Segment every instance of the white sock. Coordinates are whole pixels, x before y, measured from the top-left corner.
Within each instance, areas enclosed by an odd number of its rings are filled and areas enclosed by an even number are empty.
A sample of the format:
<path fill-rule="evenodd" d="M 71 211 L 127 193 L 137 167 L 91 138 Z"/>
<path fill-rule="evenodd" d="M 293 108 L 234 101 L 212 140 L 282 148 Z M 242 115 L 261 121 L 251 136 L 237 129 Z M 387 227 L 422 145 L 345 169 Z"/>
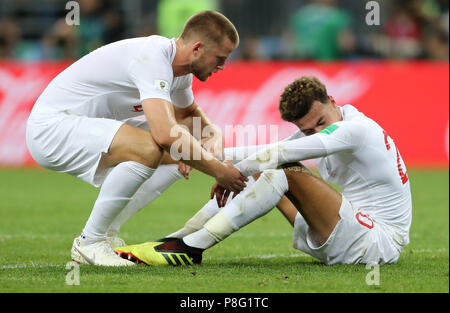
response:
<path fill-rule="evenodd" d="M 172 238 L 182 238 L 202 228 L 204 224 L 220 210 L 220 208 L 217 203 L 215 198 L 206 203 L 192 218 L 188 220 L 182 228 L 175 232 L 166 236 Z"/>
<path fill-rule="evenodd" d="M 94 205 L 93 209 L 82 233 L 83 239 L 84 237 L 89 244 L 106 239 L 106 232 L 114 219 L 128 203 L 141 185 L 153 174 L 155 170 L 136 162 L 129 161 L 118 164 L 109 174 L 106 178 L 102 186 L 98 197 Z"/>
<path fill-rule="evenodd" d="M 117 215 L 107 232 L 109 237 L 117 236 L 118 233 L 122 225 L 143 208 L 160 196 L 160 195 L 176 181 L 184 176 L 178 171 L 178 164 L 171 164 L 169 165 L 160 165 L 151 177 L 151 178 L 144 182 L 133 196 L 124 209 Z"/>
<path fill-rule="evenodd" d="M 266 170 L 255 183 L 236 197 L 211 219 L 205 223 L 202 229 L 183 238 L 183 240 L 187 245 L 198 248 L 206 249 L 223 240 L 234 232 L 238 230 L 252 221 L 268 213 L 281 199 L 288 189 L 287 179 L 283 170 Z"/>
<path fill-rule="evenodd" d="M 211 218 L 217 214 L 221 209 L 218 205 L 215 197 L 209 201 L 190 219 L 185 223 L 184 227 L 177 231 L 165 237 L 178 238 L 182 238 L 201 229 L 206 222 Z M 245 183 L 247 184 L 246 188 L 249 188 L 255 181 L 252 177 L 248 177 L 249 181 Z M 232 197 L 230 196 L 227 201 L 227 204 L 232 201 Z"/>

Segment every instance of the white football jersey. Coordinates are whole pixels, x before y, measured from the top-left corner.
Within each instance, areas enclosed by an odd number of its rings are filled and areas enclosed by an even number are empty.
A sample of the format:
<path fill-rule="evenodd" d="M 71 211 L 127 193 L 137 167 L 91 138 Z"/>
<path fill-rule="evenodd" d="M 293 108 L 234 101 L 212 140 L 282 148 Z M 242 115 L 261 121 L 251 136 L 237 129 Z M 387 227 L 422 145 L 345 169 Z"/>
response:
<path fill-rule="evenodd" d="M 276 168 L 285 163 L 317 158 L 319 171 L 323 179 L 337 185 L 343 194 L 352 204 L 356 208 L 368 213 L 370 218 L 379 223 L 390 235 L 395 245 L 402 247 L 409 243 L 409 230 L 411 222 L 412 206 L 409 180 L 406 171 L 405 165 L 395 144 L 385 131 L 375 122 L 350 105 L 346 105 L 340 108 L 343 117 L 342 121 L 333 124 L 316 134 L 307 137 L 299 131 L 289 138 L 261 150 L 235 165 L 246 177 L 270 168 Z"/>
<path fill-rule="evenodd" d="M 341 108 L 343 121 L 333 124 L 317 135 L 322 142 L 326 150 L 327 156 L 318 159 L 318 170 L 324 179 L 339 186 L 343 195 L 352 203 L 354 207 L 360 209 L 369 214 L 371 218 L 383 226 L 390 235 L 396 245 L 403 246 L 409 243 L 409 231 L 412 215 L 412 205 L 409 179 L 407 175 L 406 168 L 399 151 L 394 142 L 382 128 L 374 121 L 366 116 L 349 104 Z"/>
<path fill-rule="evenodd" d="M 176 51 L 175 39 L 170 39 L 156 35 L 152 36 L 136 38 L 118 41 L 104 46 L 88 54 L 71 65 L 54 78 L 38 99 L 33 109 L 33 113 L 37 114 L 41 113 L 64 112 L 75 115 L 123 120 L 143 114 L 141 101 L 148 98 L 159 98 L 169 101 L 176 107 L 184 108 L 189 106 L 193 103 L 192 82 L 192 74 L 177 77 L 173 76 L 172 64 Z"/>

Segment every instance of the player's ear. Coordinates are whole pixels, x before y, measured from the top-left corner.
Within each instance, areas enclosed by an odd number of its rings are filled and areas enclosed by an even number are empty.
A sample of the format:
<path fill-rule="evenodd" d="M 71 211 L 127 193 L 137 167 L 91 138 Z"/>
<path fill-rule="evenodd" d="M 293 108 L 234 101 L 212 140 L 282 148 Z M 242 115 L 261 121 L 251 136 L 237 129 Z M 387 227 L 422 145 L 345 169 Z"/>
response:
<path fill-rule="evenodd" d="M 330 100 L 331 105 L 335 108 L 339 107 L 338 106 L 336 103 L 336 102 L 332 96 L 328 96 L 328 97 Z"/>
<path fill-rule="evenodd" d="M 202 53 L 204 49 L 204 43 L 201 41 L 197 41 L 193 43 L 192 48 L 191 50 L 194 56 L 195 57 L 199 57 Z"/>
<path fill-rule="evenodd" d="M 331 96 L 329 96 L 329 99 L 332 105 L 333 104 L 335 107 L 336 105 L 336 103 L 333 97 Z"/>

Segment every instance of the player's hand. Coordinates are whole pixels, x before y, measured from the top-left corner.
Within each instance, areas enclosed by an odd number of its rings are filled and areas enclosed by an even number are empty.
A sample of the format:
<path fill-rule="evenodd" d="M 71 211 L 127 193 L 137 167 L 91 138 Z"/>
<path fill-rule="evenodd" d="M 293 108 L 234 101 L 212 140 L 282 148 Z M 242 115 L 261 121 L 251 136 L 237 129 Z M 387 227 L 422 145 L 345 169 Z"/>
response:
<path fill-rule="evenodd" d="M 191 170 L 191 167 L 182 162 L 179 162 L 178 167 L 178 171 L 186 178 L 184 179 L 189 179 L 189 174 Z"/>
<path fill-rule="evenodd" d="M 232 164 L 230 160 L 223 162 L 224 166 L 222 173 L 216 178 L 217 183 L 225 189 L 230 191 L 236 193 L 236 194 L 242 191 L 246 186 L 246 181 L 248 181 L 248 178 L 242 175 Z"/>
<path fill-rule="evenodd" d="M 215 183 L 212 188 L 210 196 L 212 200 L 216 195 L 216 200 L 219 207 L 224 207 L 226 204 L 229 197 L 231 193 L 231 191 L 227 190 L 221 186 L 217 183 Z M 233 194 L 232 198 L 236 197 L 238 193 L 233 193 Z"/>

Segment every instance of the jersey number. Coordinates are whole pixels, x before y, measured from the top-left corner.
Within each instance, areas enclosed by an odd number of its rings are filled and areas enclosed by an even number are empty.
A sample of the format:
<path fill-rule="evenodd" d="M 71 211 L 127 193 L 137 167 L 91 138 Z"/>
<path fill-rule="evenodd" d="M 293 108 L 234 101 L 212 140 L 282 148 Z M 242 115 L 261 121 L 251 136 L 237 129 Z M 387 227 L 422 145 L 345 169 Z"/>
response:
<path fill-rule="evenodd" d="M 401 178 L 403 184 L 404 184 L 408 181 L 408 177 L 406 172 L 403 172 L 403 170 L 401 166 L 401 157 L 397 148 L 396 147 L 397 162 L 398 172 Z M 387 151 L 391 149 L 391 146 L 388 140 L 389 135 L 388 135 L 386 131 L 383 130 L 384 138 Z"/>

